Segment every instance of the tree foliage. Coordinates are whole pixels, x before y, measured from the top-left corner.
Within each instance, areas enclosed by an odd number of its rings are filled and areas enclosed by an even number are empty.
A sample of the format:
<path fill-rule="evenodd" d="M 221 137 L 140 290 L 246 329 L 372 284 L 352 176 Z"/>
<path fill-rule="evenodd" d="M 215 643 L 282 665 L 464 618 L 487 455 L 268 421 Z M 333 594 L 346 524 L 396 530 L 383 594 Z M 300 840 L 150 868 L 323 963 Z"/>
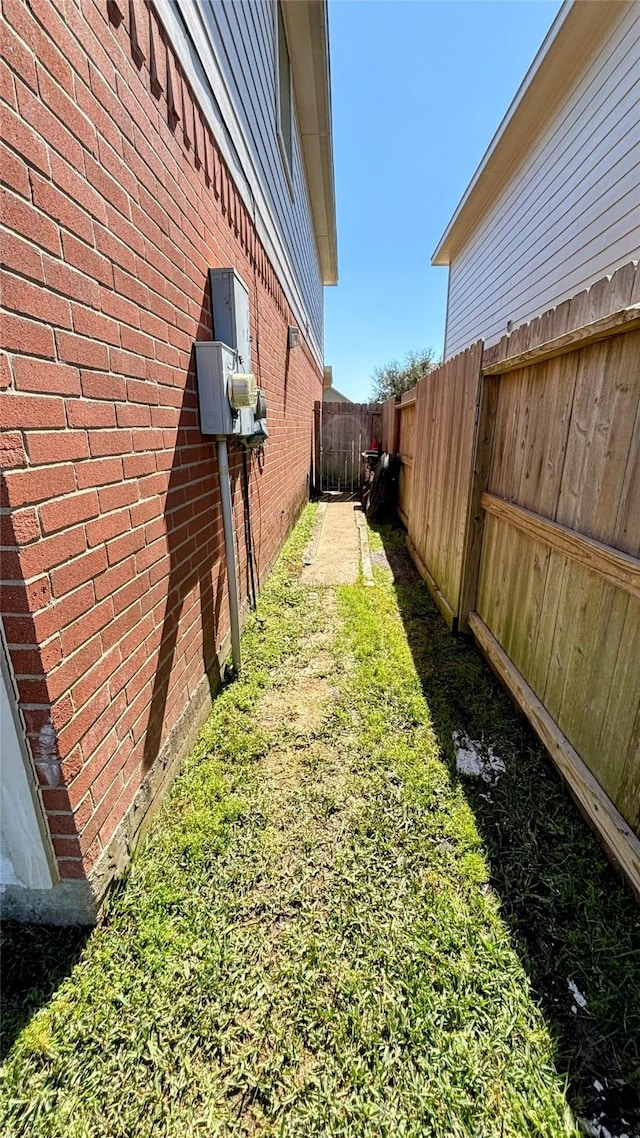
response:
<path fill-rule="evenodd" d="M 431 348 L 423 349 L 409 352 L 402 362 L 395 360 L 382 367 L 376 368 L 372 375 L 372 399 L 381 402 L 391 397 L 397 397 L 414 387 L 421 378 L 433 370 L 438 364 L 435 351 Z"/>

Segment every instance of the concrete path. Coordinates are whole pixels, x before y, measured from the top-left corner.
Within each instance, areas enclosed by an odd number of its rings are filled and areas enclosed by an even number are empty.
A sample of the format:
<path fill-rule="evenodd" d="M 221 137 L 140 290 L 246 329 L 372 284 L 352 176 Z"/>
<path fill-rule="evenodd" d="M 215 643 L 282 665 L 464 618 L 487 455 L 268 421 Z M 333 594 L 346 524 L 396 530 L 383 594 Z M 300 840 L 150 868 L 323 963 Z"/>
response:
<path fill-rule="evenodd" d="M 304 585 L 330 586 L 355 584 L 358 580 L 362 558 L 365 580 L 370 576 L 371 571 L 366 532 L 366 527 L 358 525 L 359 517 L 364 521 L 359 502 L 329 499 L 320 503 L 312 537 L 304 558 L 305 564 L 301 578 Z"/>

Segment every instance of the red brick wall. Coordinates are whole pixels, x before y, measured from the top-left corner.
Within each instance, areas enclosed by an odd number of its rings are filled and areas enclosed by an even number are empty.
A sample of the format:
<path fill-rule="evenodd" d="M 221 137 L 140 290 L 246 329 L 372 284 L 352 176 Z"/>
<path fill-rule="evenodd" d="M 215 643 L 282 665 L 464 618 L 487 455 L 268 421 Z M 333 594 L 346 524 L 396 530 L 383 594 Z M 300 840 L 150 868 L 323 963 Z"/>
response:
<path fill-rule="evenodd" d="M 153 12 L 138 2 L 135 33 L 129 26 L 129 4 L 95 0 L 4 0 L 2 84 L 3 112 L 3 269 L 2 446 L 2 608 L 7 639 L 61 876 L 84 877 L 105 849 L 169 732 L 217 655 L 229 629 L 215 445 L 200 435 L 191 355 L 194 338 L 211 339 L 207 268 L 233 264 L 250 288 L 255 371 L 268 396 L 270 435 L 262 469 L 251 459 L 251 504 L 259 571 L 270 565 L 307 492 L 314 399 L 321 398 L 322 376 L 306 344 L 286 355 L 286 325 L 294 321 L 271 265 Z M 232 451 L 241 586 L 247 592 L 240 463 Z"/>

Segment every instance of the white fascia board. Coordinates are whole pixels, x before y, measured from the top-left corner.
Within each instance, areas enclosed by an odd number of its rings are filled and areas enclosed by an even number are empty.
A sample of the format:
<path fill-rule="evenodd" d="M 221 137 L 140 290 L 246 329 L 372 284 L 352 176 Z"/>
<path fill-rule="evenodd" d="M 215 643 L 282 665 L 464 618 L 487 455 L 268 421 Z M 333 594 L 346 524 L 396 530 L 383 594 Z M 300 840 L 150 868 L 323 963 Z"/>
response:
<path fill-rule="evenodd" d="M 306 329 L 311 349 L 319 367 L 323 366 L 322 350 L 313 332 L 288 251 L 282 239 L 266 195 L 264 184 L 246 145 L 243 130 L 228 92 L 208 30 L 199 10 L 198 0 L 154 0 L 157 12 L 210 127 L 240 195 L 254 222 L 257 234 L 272 262 L 299 326 Z"/>
<path fill-rule="evenodd" d="M 524 158 L 565 95 L 588 64 L 594 48 L 606 29 L 618 21 L 634 0 L 565 0 L 469 184 L 432 257 L 431 264 L 435 266 L 450 265 L 452 256 L 472 233 L 508 179 Z"/>

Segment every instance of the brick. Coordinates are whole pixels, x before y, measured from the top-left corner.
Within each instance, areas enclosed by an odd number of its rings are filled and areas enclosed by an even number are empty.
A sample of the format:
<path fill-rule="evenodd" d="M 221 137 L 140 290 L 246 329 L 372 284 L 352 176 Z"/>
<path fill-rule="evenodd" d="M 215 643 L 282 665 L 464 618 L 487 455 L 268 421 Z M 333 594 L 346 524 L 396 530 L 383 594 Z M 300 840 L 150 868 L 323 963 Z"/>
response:
<path fill-rule="evenodd" d="M 24 584 L 10 585 L 3 582 L 0 586 L 0 592 L 2 599 L 2 612 L 9 614 L 19 614 L 35 612 L 46 606 L 51 600 L 50 580 L 46 575 Z"/>
<path fill-rule="evenodd" d="M 61 878 L 65 880 L 84 879 L 86 875 L 85 867 L 82 860 L 58 857 L 58 867 Z"/>
<path fill-rule="evenodd" d="M 146 429 L 135 429 L 132 431 L 133 443 L 133 449 L 140 451 L 150 451 L 156 449 L 160 450 L 166 445 L 163 438 L 164 432 L 153 428 Z"/>
<path fill-rule="evenodd" d="M 72 698 L 75 706 L 82 709 L 94 696 L 98 692 L 105 688 L 110 677 L 121 662 L 121 657 L 117 646 L 111 651 L 103 654 L 95 665 L 82 675 L 72 689 Z M 102 627 L 110 621 L 110 598 L 97 607 L 91 615 L 90 625 Z"/>
<path fill-rule="evenodd" d="M 108 351 L 106 346 L 91 339 L 68 332 L 57 332 L 56 337 L 59 359 L 83 367 L 107 369 L 109 360 Z"/>
<path fill-rule="evenodd" d="M 82 144 L 91 155 L 97 153 L 97 144 L 95 128 L 91 121 L 82 113 L 75 102 L 66 93 L 49 75 L 45 69 L 38 64 L 38 81 L 40 94 L 44 103 L 65 126 Z"/>
<path fill-rule="evenodd" d="M 66 430 L 62 431 L 30 432 L 27 439 L 28 452 L 31 463 L 35 465 L 65 461 L 71 461 L 88 457 L 89 453 L 87 433 L 83 431 Z"/>
<path fill-rule="evenodd" d="M 84 529 L 79 526 L 60 533 L 46 537 L 20 550 L 19 559 L 25 578 L 30 578 L 40 573 L 48 572 L 56 566 L 61 564 L 86 551 L 86 540 Z"/>
<path fill-rule="evenodd" d="M 113 606 L 111 598 L 106 598 L 102 603 L 95 606 L 62 631 L 60 639 L 64 653 L 69 654 L 77 650 L 86 641 L 104 628 L 113 618 Z M 87 696 L 80 697 L 80 688 L 78 684 L 72 690 L 74 701 L 79 707 Z M 110 676 L 112 669 L 106 674 Z M 92 692 L 98 689 L 92 688 Z"/>
<path fill-rule="evenodd" d="M 45 256 L 43 260 L 45 280 L 48 287 L 87 306 L 99 309 L 101 300 L 100 285 L 82 272 L 60 261 Z"/>
<path fill-rule="evenodd" d="M 127 398 L 127 387 L 124 379 L 103 373 L 95 373 L 84 369 L 81 373 L 81 386 L 83 395 L 90 399 L 109 400 L 122 400 Z"/>
<path fill-rule="evenodd" d="M 95 586 L 96 596 L 98 600 L 114 593 L 125 584 L 131 581 L 135 574 L 135 559 L 132 557 L 116 565 L 111 567 L 99 577 L 95 580 Z"/>
<path fill-rule="evenodd" d="M 4 429 L 53 428 L 65 428 L 66 422 L 64 403 L 61 398 L 36 394 L 24 395 L 8 391 L 3 397 L 2 416 Z"/>
<path fill-rule="evenodd" d="M 104 105 L 98 100 L 88 84 L 76 82 L 76 99 L 78 107 L 90 120 L 96 128 L 99 153 L 101 153 L 101 138 L 107 139 L 111 146 L 117 150 L 121 150 L 122 144 L 119 130 L 117 125 L 106 110 Z"/>
<path fill-rule="evenodd" d="M 130 217 L 129 197 L 127 193 L 109 173 L 94 159 L 87 157 L 85 163 L 88 180 L 104 201 L 108 202 L 127 219 Z"/>
<path fill-rule="evenodd" d="M 30 166 L 40 171 L 46 175 L 49 173 L 49 161 L 47 149 L 38 133 L 17 113 L 4 105 L 2 113 L 2 121 L 3 141 L 9 148 L 17 153 Z"/>
<path fill-rule="evenodd" d="M 56 499 L 44 504 L 40 508 L 40 516 L 43 533 L 49 534 L 98 516 L 100 509 L 97 492 L 93 489 L 66 497 Z"/>
<path fill-rule="evenodd" d="M 34 17 L 29 8 L 18 0 L 6 0 L 4 7 L 4 14 L 7 21 L 46 69 L 70 95 L 73 91 L 73 77 L 71 68 L 51 37 L 44 30 Z M 11 59 L 12 64 L 26 82 L 36 90 L 37 83 L 35 62 L 32 55 L 21 44 L 20 49 L 29 62 L 17 68 L 14 53 Z M 6 27 L 2 37 L 10 35 L 11 52 L 14 43 L 21 43 Z M 2 47 L 6 52 L 8 46 L 6 40 Z"/>
<path fill-rule="evenodd" d="M 71 329 L 71 311 L 68 301 L 29 281 L 6 272 L 1 272 L 0 277 L 3 304 L 6 309 L 31 317 L 48 324 Z"/>
<path fill-rule="evenodd" d="M 45 645 L 34 648 L 13 648 L 11 655 L 16 675 L 25 675 L 29 674 L 42 675 L 53 669 L 62 659 L 59 637 L 55 637 Z"/>
<path fill-rule="evenodd" d="M 116 427 L 116 411 L 113 403 L 94 399 L 79 399 L 68 402 L 66 409 L 69 426 L 79 428 L 95 428 Z"/>
<path fill-rule="evenodd" d="M 119 745 L 115 730 L 112 730 L 92 752 L 90 756 L 84 761 L 79 771 L 69 785 L 68 792 L 71 803 L 78 803 L 89 789 L 100 772 L 115 752 Z"/>
<path fill-rule="evenodd" d="M 120 642 L 134 629 L 140 626 L 143 616 L 142 610 L 138 597 L 132 605 L 127 606 L 118 613 L 111 625 L 107 626 L 102 633 L 102 642 L 106 649 Z M 121 642 L 120 646 L 123 662 L 128 662 L 133 653 L 138 655 L 138 663 L 133 671 L 127 670 L 129 681 L 133 675 L 144 663 L 149 662 L 149 658 L 146 646 L 138 643 L 132 647 L 127 643 L 127 651 L 123 653 Z M 135 694 L 129 687 L 127 682 L 125 693 L 129 703 Z M 110 690 L 120 690 L 113 687 L 113 682 L 110 686 Z M 155 667 L 153 657 L 151 657 L 150 663 Z M 140 657 L 140 651 L 144 651 L 144 657 Z"/>
<path fill-rule="evenodd" d="M 136 258 L 130 247 L 106 230 L 97 226 L 95 237 L 97 249 L 114 263 L 120 266 L 130 273 L 135 273 Z"/>
<path fill-rule="evenodd" d="M 127 352 L 120 349 L 111 348 L 109 352 L 109 359 L 110 369 L 117 374 L 142 378 L 146 376 L 146 368 L 145 359 L 131 352 Z"/>
<path fill-rule="evenodd" d="M 120 149 L 122 136 L 133 139 L 133 124 L 123 107 L 121 102 L 112 88 L 105 80 L 104 76 L 99 69 L 90 61 L 90 88 L 98 103 L 105 111 L 111 121 L 118 127 L 118 136 L 120 140 Z"/>
<path fill-rule="evenodd" d="M 28 172 L 28 168 L 20 157 L 6 147 L 4 143 L 0 143 L 0 183 L 23 197 L 28 197 L 30 193 L 30 184 Z"/>
<path fill-rule="evenodd" d="M 120 695 L 113 699 L 107 706 L 105 710 L 88 731 L 82 741 L 82 749 L 85 757 L 89 756 L 93 751 L 111 731 L 121 716 L 125 706 L 124 696 Z"/>
<path fill-rule="evenodd" d="M 107 556 L 110 565 L 114 565 L 128 557 L 142 548 L 145 544 L 145 538 L 143 530 L 139 529 L 108 541 L 107 548 Z"/>
<path fill-rule="evenodd" d="M 48 681 L 50 693 L 52 700 L 68 692 L 72 685 L 94 665 L 100 658 L 102 649 L 99 636 L 95 635 L 90 641 L 86 642 L 72 655 L 64 658 L 61 664 L 49 674 Z M 69 743 L 70 729 L 64 728 L 68 733 L 63 740 L 64 731 L 59 737 L 60 753 L 64 755 L 77 741 L 76 737 L 73 744 Z"/>
<path fill-rule="evenodd" d="M 0 195 L 0 205 L 3 224 L 8 228 L 18 233 L 35 245 L 57 254 L 61 249 L 59 229 L 52 221 L 37 210 L 29 203 L 3 189 Z"/>
<path fill-rule="evenodd" d="M 102 311 L 107 315 L 112 317 L 117 320 L 120 324 L 128 324 L 137 328 L 141 317 L 141 311 L 136 304 L 112 291 L 103 290 L 100 301 Z"/>
<path fill-rule="evenodd" d="M 87 178 L 53 151 L 50 158 L 51 175 L 52 180 L 58 188 L 70 197 L 84 211 L 91 216 L 98 222 L 104 224 L 106 220 L 106 210 L 104 200 L 88 182 Z M 85 167 L 89 159 L 85 158 Z"/>
<path fill-rule="evenodd" d="M 70 230 L 85 241 L 93 244 L 93 223 L 90 216 L 52 183 L 33 173 L 31 179 L 33 204 L 47 216 L 55 220 L 64 229 Z"/>
<path fill-rule="evenodd" d="M 160 396 L 157 386 L 152 383 L 135 379 L 128 379 L 126 386 L 127 399 L 132 402 L 139 402 L 145 404 L 159 404 Z"/>
<path fill-rule="evenodd" d="M 90 433 L 90 443 L 91 455 L 96 457 L 129 453 L 132 449 L 131 431 L 127 430 L 117 429 L 112 431 L 104 430 L 95 430 Z"/>
<path fill-rule="evenodd" d="M 82 586 L 90 590 L 91 599 L 88 604 L 93 604 L 95 595 L 93 585 L 89 584 L 106 569 L 107 565 L 106 551 L 101 547 L 73 560 L 73 564 L 59 570 L 54 570 L 51 574 L 51 585 L 54 596 L 61 598 L 72 591 Z"/>
<path fill-rule="evenodd" d="M 11 514 L 0 515 L 0 542 L 3 546 L 20 545 L 26 545 L 35 540 L 39 539 L 41 535 L 39 520 L 35 509 L 29 507 L 21 510 L 14 509 Z"/>
<path fill-rule="evenodd" d="M 102 513 L 106 513 L 124 506 L 132 504 L 138 500 L 138 490 L 136 482 L 123 482 L 123 483 L 102 488 L 98 492 L 100 507 Z"/>
<path fill-rule="evenodd" d="M 74 396 L 80 394 L 80 382 L 78 369 L 64 364 L 25 357 L 15 357 L 13 363 L 13 370 L 17 390 L 36 393 L 69 395 Z M 67 416 L 70 408 L 75 406 L 75 400 L 67 404 Z M 71 426 L 81 426 L 85 424 L 70 423 Z"/>
<path fill-rule="evenodd" d="M 76 333 L 93 338 L 102 342 L 120 346 L 120 325 L 115 321 L 91 308 L 87 308 L 74 304 L 72 308 L 73 328 Z"/>
<path fill-rule="evenodd" d="M 44 283 L 44 274 L 41 251 L 31 243 L 6 229 L 1 236 L 3 267 L 19 272 L 22 277 L 28 277 L 37 282 Z M 8 307 L 13 307 L 7 304 L 6 299 L 2 302 Z"/>
<path fill-rule="evenodd" d="M 53 835 L 52 839 L 54 850 L 58 858 L 80 858 L 81 853 L 79 839 L 75 837 Z M 43 795 L 45 807 L 50 810 L 53 809 L 47 803 L 47 791 Z M 49 791 L 49 794 L 61 793 Z M 82 866 L 80 862 L 81 870 Z"/>
<path fill-rule="evenodd" d="M 26 465 L 26 457 L 22 435 L 18 432 L 14 431 L 5 431 L 0 437 L 0 467 L 4 469 Z"/>
<path fill-rule="evenodd" d="M 37 90 L 37 75 L 35 61 L 32 55 L 12 29 L 4 23 L 2 38 L 0 45 L 2 57 L 6 62 L 4 66 L 10 75 L 18 76 L 35 91 Z M 6 98 L 11 106 L 16 106 L 14 97 Z"/>
<path fill-rule="evenodd" d="M 95 250 L 77 239 L 69 233 L 64 233 L 62 238 L 64 258 L 67 263 L 85 273 L 94 280 L 113 288 L 113 269 L 109 261 Z"/>
<path fill-rule="evenodd" d="M 116 409 L 117 422 L 119 427 L 150 427 L 151 423 L 151 409 L 147 406 L 140 404 L 131 404 L 126 403 L 116 405 Z"/>
<path fill-rule="evenodd" d="M 141 307 L 150 308 L 150 302 L 148 290 L 145 285 L 139 283 L 136 277 L 127 272 L 116 265 L 113 270 L 114 285 L 115 291 L 121 294 Z"/>
<path fill-rule="evenodd" d="M 8 350 L 14 352 L 52 358 L 55 354 L 55 347 L 53 330 L 47 325 L 14 314 L 5 314 L 1 322 L 2 346 Z"/>
<path fill-rule="evenodd" d="M 154 357 L 154 343 L 152 338 L 144 333 L 135 329 L 126 327 L 122 329 L 122 348 L 139 355 Z"/>
<path fill-rule="evenodd" d="M 79 489 L 104 485 L 111 482 L 120 482 L 123 476 L 122 458 L 97 458 L 78 464 L 76 471 L 76 475 Z"/>
<path fill-rule="evenodd" d="M 109 541 L 114 537 L 123 533 L 130 528 L 130 518 L 128 508 L 106 515 L 102 515 L 87 526 L 87 537 L 88 545 L 92 547 Z"/>

